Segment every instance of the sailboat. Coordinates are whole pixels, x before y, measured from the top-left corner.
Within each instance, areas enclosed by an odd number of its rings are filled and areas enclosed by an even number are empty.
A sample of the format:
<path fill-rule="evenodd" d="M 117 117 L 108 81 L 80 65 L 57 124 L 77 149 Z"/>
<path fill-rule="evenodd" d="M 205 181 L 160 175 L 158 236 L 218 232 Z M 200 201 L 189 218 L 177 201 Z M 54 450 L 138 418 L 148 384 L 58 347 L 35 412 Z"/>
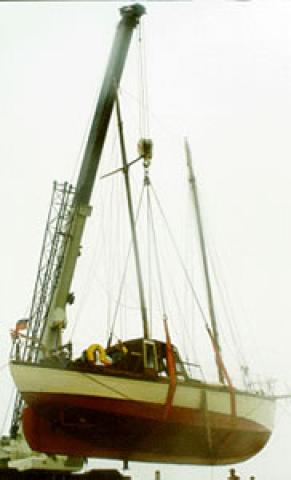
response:
<path fill-rule="evenodd" d="M 15 332 L 10 369 L 19 393 L 11 433 L 15 435 L 20 416 L 25 437 L 31 449 L 49 454 L 118 459 L 134 461 L 213 465 L 234 463 L 250 458 L 263 448 L 271 435 L 274 420 L 275 402 L 271 394 L 236 388 L 232 382 L 223 361 L 219 344 L 207 267 L 207 262 L 198 200 L 189 147 L 186 148 L 190 179 L 198 222 L 209 304 L 211 326 L 205 318 L 205 324 L 213 349 L 219 376 L 218 383 L 210 383 L 191 376 L 177 348 L 172 342 L 167 316 L 163 316 L 164 340 L 152 338 L 149 326 L 131 190 L 129 171 L 130 164 L 142 160 L 145 170 L 145 184 L 149 184 L 148 168 L 152 155 L 151 140 L 143 139 L 139 142 L 138 158 L 131 163 L 127 161 L 121 113 L 117 92 L 132 34 L 145 10 L 140 4 L 121 8 L 121 15 L 87 143 L 76 188 L 68 184 L 55 184 L 26 334 Z M 143 336 L 119 340 L 115 343 L 109 338 L 106 348 L 96 342 L 89 346 L 79 358 L 73 358 L 71 344 L 63 344 L 62 333 L 67 323 L 67 305 L 74 301 L 70 288 L 75 271 L 86 221 L 91 212 L 90 200 L 114 104 L 117 112 L 119 138 L 123 164 L 121 168 L 125 181 L 143 329 Z"/>

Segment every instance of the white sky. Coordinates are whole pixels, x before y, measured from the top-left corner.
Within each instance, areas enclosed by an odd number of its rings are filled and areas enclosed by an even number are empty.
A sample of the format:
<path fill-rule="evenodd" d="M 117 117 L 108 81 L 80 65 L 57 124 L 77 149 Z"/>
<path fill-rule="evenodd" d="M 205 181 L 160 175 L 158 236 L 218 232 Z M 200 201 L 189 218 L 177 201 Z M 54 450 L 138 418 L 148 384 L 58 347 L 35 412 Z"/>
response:
<path fill-rule="evenodd" d="M 164 182 L 166 194 L 175 186 L 175 175 L 184 174 L 182 138 L 188 135 L 198 175 L 207 227 L 228 273 L 229 291 L 242 300 L 250 323 L 245 323 L 243 313 L 238 318 L 243 330 L 250 329 L 244 339 L 250 353 L 263 359 L 264 370 L 270 377 L 278 379 L 278 390 L 287 392 L 291 365 L 290 350 L 291 320 L 291 194 L 291 145 L 289 132 L 291 116 L 291 2 L 287 0 L 253 0 L 249 1 L 215 0 L 195 0 L 191 2 L 146 2 L 145 33 L 151 132 L 162 131 L 160 139 L 153 138 L 160 163 L 154 165 L 158 183 Z M 69 3 L 0 3 L 0 133 L 0 197 L 2 226 L 0 284 L 2 299 L 0 307 L 0 383 L 1 387 L 0 428 L 4 421 L 10 397 L 11 384 L 6 367 L 9 349 L 9 328 L 28 311 L 53 180 L 71 180 L 95 94 L 99 87 L 118 18 L 119 3 L 111 2 Z M 237 467 L 243 479 L 255 474 L 258 479 L 271 480 L 287 479 L 291 420 L 290 409 L 287 403 L 279 408 L 274 435 L 265 450 L 255 458 Z M 160 468 L 163 477 L 175 478 L 180 474 L 185 479 L 219 479 L 227 477 L 228 468 L 164 467 Z M 135 74 L 135 56 L 130 54 L 123 89 L 131 93 L 131 79 Z M 156 466 L 134 465 L 133 472 L 137 478 L 152 478 Z"/>

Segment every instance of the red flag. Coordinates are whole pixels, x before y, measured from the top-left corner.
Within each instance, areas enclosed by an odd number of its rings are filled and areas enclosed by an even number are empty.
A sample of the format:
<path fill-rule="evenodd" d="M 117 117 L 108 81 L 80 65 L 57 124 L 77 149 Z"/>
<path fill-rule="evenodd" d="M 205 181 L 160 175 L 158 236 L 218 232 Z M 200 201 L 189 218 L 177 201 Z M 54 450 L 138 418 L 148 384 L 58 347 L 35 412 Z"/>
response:
<path fill-rule="evenodd" d="M 27 328 L 28 324 L 28 319 L 21 319 L 17 321 L 16 326 L 15 328 L 16 332 L 23 330 L 25 330 Z"/>
<path fill-rule="evenodd" d="M 29 320 L 27 319 L 21 319 L 19 320 L 18 320 L 15 326 L 15 328 L 10 330 L 10 332 L 12 339 L 15 339 L 19 337 L 19 331 L 24 330 L 28 327 L 28 324 Z"/>

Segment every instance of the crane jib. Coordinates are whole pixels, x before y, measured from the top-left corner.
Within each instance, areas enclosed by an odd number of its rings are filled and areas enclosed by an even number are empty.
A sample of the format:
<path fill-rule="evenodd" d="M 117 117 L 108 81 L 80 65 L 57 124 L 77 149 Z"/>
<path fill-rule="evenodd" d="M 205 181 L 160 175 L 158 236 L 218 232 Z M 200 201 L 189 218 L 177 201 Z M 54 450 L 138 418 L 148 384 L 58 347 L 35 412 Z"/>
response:
<path fill-rule="evenodd" d="M 80 248 L 87 217 L 90 213 L 91 209 L 89 205 L 92 192 L 114 104 L 116 97 L 116 92 L 119 85 L 128 51 L 133 31 L 139 22 L 140 17 L 145 13 L 144 7 L 138 4 L 120 8 L 122 18 L 118 24 L 109 59 L 100 92 L 95 111 L 75 191 L 74 205 L 70 224 L 66 233 L 67 242 L 57 283 L 49 309 L 46 322 L 41 337 L 42 343 L 48 351 L 57 348 L 62 344 L 61 331 L 66 325 L 66 306 L 70 293 L 71 285 L 77 261 L 80 254 Z"/>
<path fill-rule="evenodd" d="M 122 17 L 117 29 L 110 56 L 96 108 L 87 143 L 82 165 L 80 171 L 77 186 L 77 202 L 81 204 L 87 204 L 89 203 L 105 139 L 116 96 L 116 91 L 119 85 L 133 31 L 139 21 L 140 17 L 146 12 L 143 6 L 137 4 L 128 7 L 124 7 L 120 10 Z"/>

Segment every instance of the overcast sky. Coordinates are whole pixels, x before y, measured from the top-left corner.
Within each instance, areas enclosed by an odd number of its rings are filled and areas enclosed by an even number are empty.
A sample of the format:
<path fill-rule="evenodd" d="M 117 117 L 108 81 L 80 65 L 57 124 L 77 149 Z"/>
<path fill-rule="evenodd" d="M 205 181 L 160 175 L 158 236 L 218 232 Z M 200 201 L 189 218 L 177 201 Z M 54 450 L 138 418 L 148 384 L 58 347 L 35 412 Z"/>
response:
<path fill-rule="evenodd" d="M 191 2 L 146 2 L 147 15 L 144 20 L 150 132 L 160 137 L 153 138 L 158 158 L 153 168 L 158 182 L 167 194 L 175 185 L 176 177 L 182 172 L 183 136 L 189 137 L 198 178 L 207 229 L 223 263 L 246 348 L 255 363 L 260 356 L 265 375 L 277 379 L 277 391 L 287 393 L 291 367 L 290 341 L 291 335 L 291 165 L 290 127 L 291 123 L 291 2 L 287 0 L 195 0 Z M 20 317 L 27 316 L 53 180 L 72 180 L 85 131 L 105 67 L 121 4 L 113 2 L 22 3 L 0 3 L 0 110 L 0 198 L 2 226 L 0 284 L 2 299 L 0 307 L 0 379 L 1 391 L 0 424 L 5 430 L 12 385 L 8 375 L 9 330 Z M 265 450 L 255 458 L 237 467 L 243 478 L 253 475 L 262 480 L 286 479 L 290 469 L 287 461 L 291 439 L 291 416 L 289 403 L 279 406 L 274 435 Z M 136 478 L 153 478 L 154 469 L 161 468 L 162 477 L 219 480 L 226 477 L 228 468 L 136 466 L 132 470 Z M 129 55 L 123 82 L 124 95 L 130 97 L 133 77 L 137 78 L 136 57 L 134 52 Z"/>

